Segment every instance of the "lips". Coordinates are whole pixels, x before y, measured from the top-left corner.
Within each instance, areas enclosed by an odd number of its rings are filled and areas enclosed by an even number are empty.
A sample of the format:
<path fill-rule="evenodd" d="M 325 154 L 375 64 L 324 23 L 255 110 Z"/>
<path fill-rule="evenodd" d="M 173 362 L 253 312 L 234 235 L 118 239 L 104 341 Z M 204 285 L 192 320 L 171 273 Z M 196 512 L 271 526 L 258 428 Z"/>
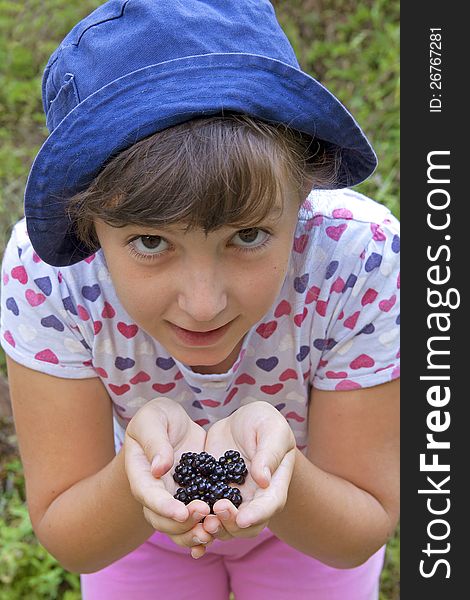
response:
<path fill-rule="evenodd" d="M 189 330 L 170 323 L 171 328 L 178 339 L 180 341 L 187 345 L 194 346 L 206 346 L 214 344 L 222 338 L 231 325 L 233 321 L 231 321 L 218 328 L 206 331 L 199 331 Z"/>
<path fill-rule="evenodd" d="M 189 333 L 194 333 L 198 334 L 203 333 L 210 333 L 218 330 L 225 326 L 225 325 L 218 328 L 213 329 L 209 330 L 202 330 L 200 331 L 196 330 L 192 330 L 184 328 L 177 326 L 178 328 Z M 227 322 L 226 326 L 228 324 Z"/>

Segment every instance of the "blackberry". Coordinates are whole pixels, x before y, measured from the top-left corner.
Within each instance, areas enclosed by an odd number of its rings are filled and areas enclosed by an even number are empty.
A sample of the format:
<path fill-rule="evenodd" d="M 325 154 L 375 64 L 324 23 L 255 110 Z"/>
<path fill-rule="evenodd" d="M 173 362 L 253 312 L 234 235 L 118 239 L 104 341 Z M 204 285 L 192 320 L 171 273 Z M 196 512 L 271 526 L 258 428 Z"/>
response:
<path fill-rule="evenodd" d="M 234 450 L 228 450 L 217 460 L 207 452 L 196 453 L 190 452 L 183 453 L 173 475 L 174 481 L 183 487 L 177 489 L 174 497 L 188 505 L 192 500 L 199 499 L 205 501 L 209 506 L 213 515 L 213 506 L 217 500 L 227 498 L 238 508 L 242 502 L 241 490 L 228 486 L 229 483 L 243 484 L 248 473 L 245 463 L 239 452 Z"/>

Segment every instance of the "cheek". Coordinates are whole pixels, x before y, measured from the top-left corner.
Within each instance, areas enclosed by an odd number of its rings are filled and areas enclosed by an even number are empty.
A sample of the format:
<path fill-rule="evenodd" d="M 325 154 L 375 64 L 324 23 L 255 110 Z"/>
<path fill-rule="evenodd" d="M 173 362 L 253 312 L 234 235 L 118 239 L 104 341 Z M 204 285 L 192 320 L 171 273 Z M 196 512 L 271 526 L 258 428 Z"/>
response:
<path fill-rule="evenodd" d="M 244 291 L 245 302 L 257 307 L 262 310 L 266 311 L 275 300 L 281 289 L 285 278 L 287 265 L 283 264 L 279 261 L 274 261 L 253 273 L 246 274 L 241 282 L 241 287 Z"/>
<path fill-rule="evenodd" d="M 141 275 L 136 277 L 134 272 L 128 274 L 126 268 L 122 268 L 110 271 L 111 278 L 118 298 L 126 312 L 137 321 L 152 313 L 155 314 L 158 310 L 158 305 L 162 298 L 161 294 L 155 294 L 155 285 L 151 285 L 151 280 Z"/>

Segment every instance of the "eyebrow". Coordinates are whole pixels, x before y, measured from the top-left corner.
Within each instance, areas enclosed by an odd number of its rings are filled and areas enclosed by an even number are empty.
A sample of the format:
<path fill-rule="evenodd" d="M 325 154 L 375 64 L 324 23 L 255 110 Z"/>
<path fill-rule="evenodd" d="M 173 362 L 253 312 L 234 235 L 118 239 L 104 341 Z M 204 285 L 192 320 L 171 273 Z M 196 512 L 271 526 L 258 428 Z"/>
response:
<path fill-rule="evenodd" d="M 272 208 L 270 212 L 263 218 L 253 223 L 249 223 L 236 226 L 221 226 L 221 228 L 232 229 L 235 231 L 242 229 L 261 226 L 264 222 L 273 222 L 279 220 L 284 210 L 284 205 L 277 202 Z M 173 223 L 157 225 L 150 225 L 134 223 L 123 224 L 122 228 L 126 230 L 130 228 L 136 228 L 150 230 L 157 230 L 173 232 L 175 234 L 186 232 L 187 226 L 181 226 L 177 223 Z M 146 235 L 153 235 L 151 232 Z"/>
<path fill-rule="evenodd" d="M 269 222 L 274 221 L 279 219 L 283 212 L 284 207 L 282 204 L 276 203 L 273 207 L 271 211 L 263 218 L 259 220 L 254 223 L 248 223 L 241 226 L 244 228 L 255 227 L 265 222 Z M 155 229 L 165 229 L 172 230 L 176 232 L 182 232 L 186 231 L 186 226 L 180 227 L 176 225 L 178 224 L 173 223 L 165 226 L 157 227 Z M 226 226 L 226 228 L 236 230 L 240 229 L 240 226 L 230 226 Z"/>

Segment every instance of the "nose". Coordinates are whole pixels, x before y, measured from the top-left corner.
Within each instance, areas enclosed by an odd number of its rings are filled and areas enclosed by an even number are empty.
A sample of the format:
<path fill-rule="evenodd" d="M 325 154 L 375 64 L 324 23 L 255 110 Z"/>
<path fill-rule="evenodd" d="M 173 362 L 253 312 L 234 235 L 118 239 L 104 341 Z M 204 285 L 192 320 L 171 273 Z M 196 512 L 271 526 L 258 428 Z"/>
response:
<path fill-rule="evenodd" d="M 217 327 L 223 324 L 219 316 L 227 307 L 227 292 L 225 286 L 225 279 L 219 269 L 213 264 L 202 264 L 200 261 L 199 264 L 194 264 L 181 274 L 181 279 L 179 283 L 180 290 L 178 296 L 178 305 L 180 309 L 188 315 L 193 322 L 212 324 Z"/>

